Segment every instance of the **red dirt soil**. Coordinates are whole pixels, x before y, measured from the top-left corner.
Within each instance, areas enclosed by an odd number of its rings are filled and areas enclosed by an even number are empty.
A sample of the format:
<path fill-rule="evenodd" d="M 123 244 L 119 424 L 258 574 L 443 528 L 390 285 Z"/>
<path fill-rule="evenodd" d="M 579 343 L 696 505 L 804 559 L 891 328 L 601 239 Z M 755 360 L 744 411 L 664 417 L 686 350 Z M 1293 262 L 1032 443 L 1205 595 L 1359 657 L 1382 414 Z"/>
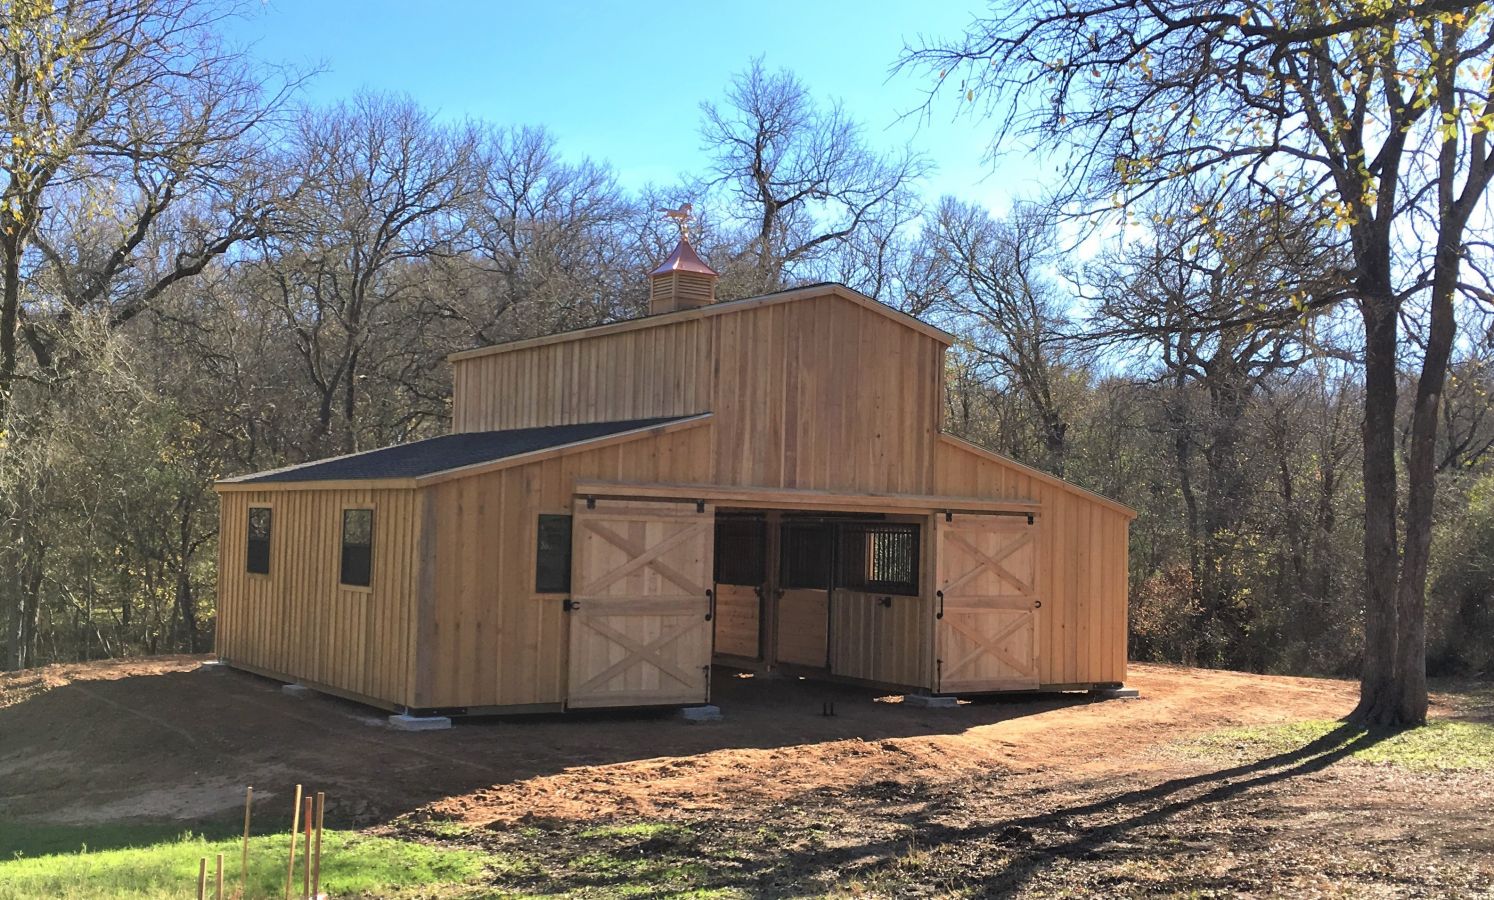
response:
<path fill-rule="evenodd" d="M 1142 699 L 1099 701 L 1081 694 L 982 700 L 946 710 L 911 708 L 864 689 L 802 681 L 719 676 L 715 693 L 726 720 L 696 727 L 657 712 L 471 719 L 446 732 L 403 734 L 380 728 L 382 713 L 329 697 L 291 698 L 274 682 L 242 673 L 206 674 L 195 656 L 53 666 L 0 676 L 0 811 L 10 817 L 68 823 L 154 818 L 209 819 L 234 810 L 247 783 L 268 800 L 298 782 L 318 785 L 337 800 L 330 814 L 357 825 L 417 810 L 478 824 L 538 817 L 557 820 L 686 814 L 788 797 L 821 787 L 907 776 L 955 779 L 999 769 L 1019 774 L 1058 766 L 1071 773 L 1113 767 L 1121 757 L 1146 767 L 1137 751 L 1222 726 L 1341 716 L 1353 705 L 1353 684 L 1335 680 L 1270 677 L 1152 665 L 1134 665 L 1128 684 L 1141 690 Z M 825 701 L 835 702 L 835 717 L 820 716 Z"/>

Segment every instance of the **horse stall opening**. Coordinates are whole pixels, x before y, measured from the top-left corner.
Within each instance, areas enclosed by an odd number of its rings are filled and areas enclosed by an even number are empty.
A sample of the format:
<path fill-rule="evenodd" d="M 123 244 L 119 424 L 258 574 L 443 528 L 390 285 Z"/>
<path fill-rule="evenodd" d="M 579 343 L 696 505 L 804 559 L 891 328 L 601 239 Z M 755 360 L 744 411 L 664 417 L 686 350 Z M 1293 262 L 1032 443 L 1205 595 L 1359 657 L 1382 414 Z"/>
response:
<path fill-rule="evenodd" d="M 716 514 L 714 586 L 717 613 L 714 622 L 714 659 L 718 664 L 904 687 L 928 687 L 931 683 L 931 584 L 925 538 L 930 516 L 808 510 L 722 509 Z"/>

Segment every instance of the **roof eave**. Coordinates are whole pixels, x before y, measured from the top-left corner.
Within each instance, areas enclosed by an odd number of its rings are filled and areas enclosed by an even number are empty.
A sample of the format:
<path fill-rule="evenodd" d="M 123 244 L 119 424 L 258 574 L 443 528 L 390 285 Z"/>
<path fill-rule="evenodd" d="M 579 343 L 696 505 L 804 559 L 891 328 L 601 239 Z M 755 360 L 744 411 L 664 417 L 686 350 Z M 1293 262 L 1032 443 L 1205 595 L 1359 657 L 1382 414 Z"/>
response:
<path fill-rule="evenodd" d="M 268 474 L 298 469 L 301 465 L 220 480 L 213 487 L 218 493 L 239 492 L 278 492 L 304 490 L 368 489 L 415 489 L 586 450 L 597 449 L 646 437 L 664 435 L 700 426 L 712 418 L 712 413 L 706 412 L 660 424 L 654 424 L 584 439 L 492 460 L 455 467 L 412 477 L 359 479 L 353 478 L 289 481 L 245 481 Z"/>

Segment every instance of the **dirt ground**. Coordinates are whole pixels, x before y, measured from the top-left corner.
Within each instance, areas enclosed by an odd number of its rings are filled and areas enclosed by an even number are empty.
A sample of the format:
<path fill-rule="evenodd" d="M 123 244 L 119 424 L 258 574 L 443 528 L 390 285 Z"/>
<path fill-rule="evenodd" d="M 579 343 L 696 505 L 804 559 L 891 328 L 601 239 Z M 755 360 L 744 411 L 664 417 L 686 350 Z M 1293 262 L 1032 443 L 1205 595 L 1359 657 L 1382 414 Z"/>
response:
<path fill-rule="evenodd" d="M 718 674 L 715 693 L 725 721 L 693 726 L 663 712 L 473 719 L 442 733 L 389 732 L 377 710 L 322 696 L 294 699 L 269 680 L 237 672 L 208 674 L 192 656 L 56 667 L 0 676 L 0 820 L 68 825 L 141 821 L 230 822 L 240 814 L 244 785 L 253 783 L 263 817 L 289 816 L 289 793 L 297 781 L 328 793 L 328 825 L 367 827 L 420 839 L 482 847 L 509 863 L 494 870 L 494 891 L 607 896 L 642 879 L 661 897 L 674 887 L 748 894 L 1138 896 L 1163 891 L 1195 896 L 1494 896 L 1494 777 L 1486 772 L 1420 772 L 1347 760 L 1351 748 L 1322 742 L 1264 758 L 1225 760 L 1180 754 L 1177 741 L 1224 727 L 1340 717 L 1354 705 L 1352 683 L 1136 665 L 1129 679 L 1140 700 L 1099 700 L 1080 694 L 977 701 L 946 710 L 916 709 L 864 688 Z M 1491 712 L 1442 701 L 1437 715 L 1486 717 Z"/>

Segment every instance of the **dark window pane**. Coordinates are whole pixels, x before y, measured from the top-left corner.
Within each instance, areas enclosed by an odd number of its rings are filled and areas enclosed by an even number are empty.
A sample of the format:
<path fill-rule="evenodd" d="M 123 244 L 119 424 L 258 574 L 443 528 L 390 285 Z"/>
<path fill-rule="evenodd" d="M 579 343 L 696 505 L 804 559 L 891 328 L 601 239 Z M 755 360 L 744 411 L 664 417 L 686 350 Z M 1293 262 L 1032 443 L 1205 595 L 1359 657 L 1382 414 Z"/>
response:
<path fill-rule="evenodd" d="M 271 508 L 251 507 L 248 512 L 246 568 L 249 573 L 268 574 L 270 570 L 270 555 L 272 520 Z"/>
<path fill-rule="evenodd" d="M 715 566 L 714 579 L 717 583 L 752 586 L 762 585 L 766 579 L 766 524 L 761 517 L 718 516 L 716 524 L 714 561 Z"/>
<path fill-rule="evenodd" d="M 536 593 L 568 593 L 570 589 L 571 563 L 571 517 L 567 515 L 543 514 L 538 517 L 536 565 Z"/>
<path fill-rule="evenodd" d="M 831 585 L 833 534 L 832 525 L 820 523 L 785 523 L 781 530 L 781 579 L 783 588 L 829 589 Z"/>
<path fill-rule="evenodd" d="M 841 525 L 839 548 L 838 585 L 852 590 L 902 594 L 918 594 L 919 529 L 915 524 L 865 524 L 855 523 Z"/>
<path fill-rule="evenodd" d="M 347 585 L 366 586 L 371 585 L 371 556 L 373 533 L 373 511 L 366 509 L 347 509 L 343 514 L 342 544 L 340 582 Z"/>

